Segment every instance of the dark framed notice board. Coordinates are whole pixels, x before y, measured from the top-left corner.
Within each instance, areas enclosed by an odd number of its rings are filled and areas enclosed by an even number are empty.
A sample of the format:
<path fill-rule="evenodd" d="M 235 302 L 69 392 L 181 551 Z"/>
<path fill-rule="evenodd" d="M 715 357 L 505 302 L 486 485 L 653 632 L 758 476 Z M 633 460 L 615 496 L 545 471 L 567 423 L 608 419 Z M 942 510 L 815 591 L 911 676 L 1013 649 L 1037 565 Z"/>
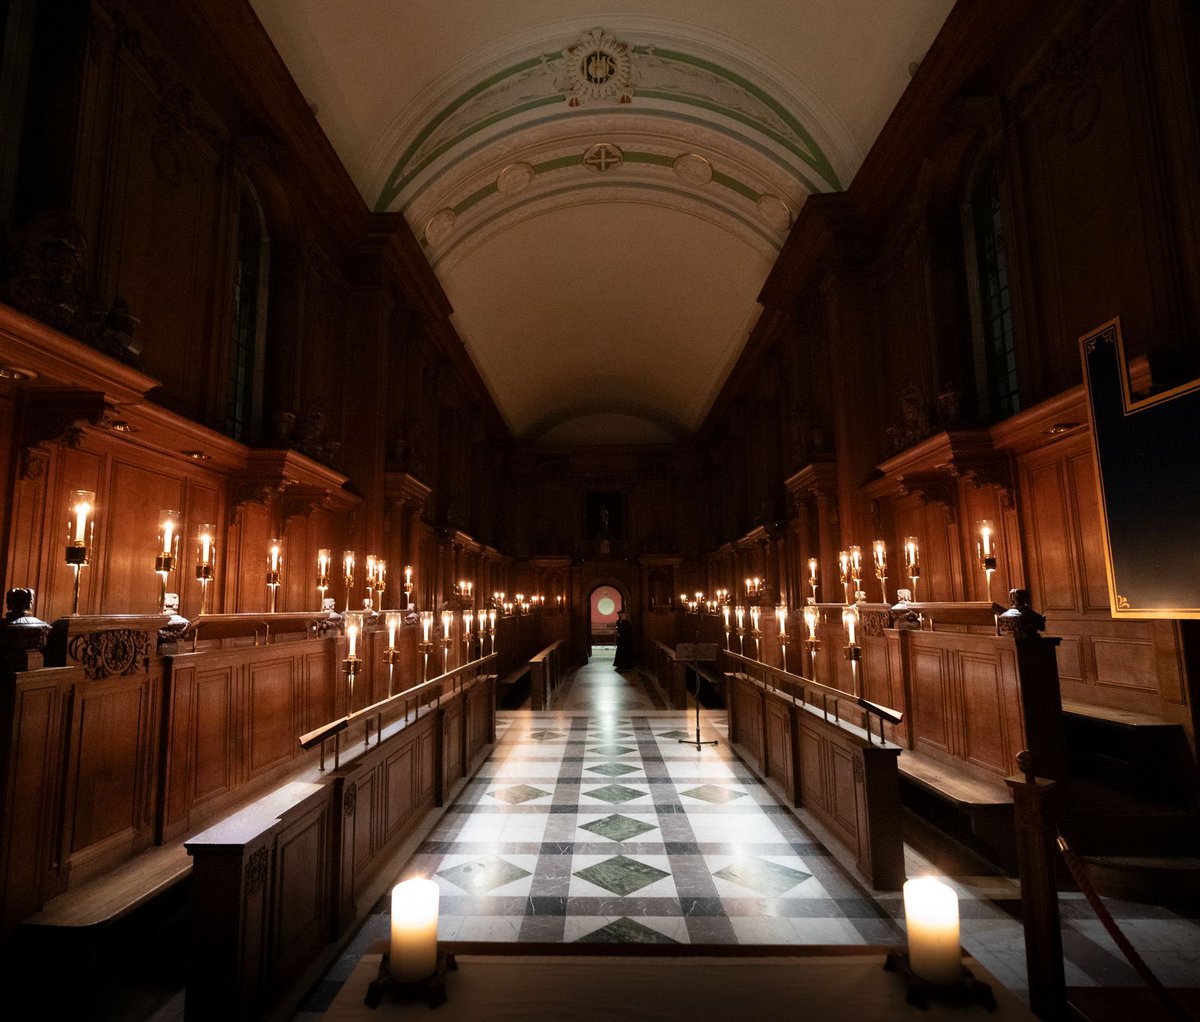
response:
<path fill-rule="evenodd" d="M 1200 618 L 1200 378 L 1181 379 L 1179 359 L 1161 359 L 1172 369 L 1157 378 L 1153 358 L 1128 358 L 1118 318 L 1082 336 L 1080 342 L 1098 488 L 1111 613 L 1116 618 Z"/>

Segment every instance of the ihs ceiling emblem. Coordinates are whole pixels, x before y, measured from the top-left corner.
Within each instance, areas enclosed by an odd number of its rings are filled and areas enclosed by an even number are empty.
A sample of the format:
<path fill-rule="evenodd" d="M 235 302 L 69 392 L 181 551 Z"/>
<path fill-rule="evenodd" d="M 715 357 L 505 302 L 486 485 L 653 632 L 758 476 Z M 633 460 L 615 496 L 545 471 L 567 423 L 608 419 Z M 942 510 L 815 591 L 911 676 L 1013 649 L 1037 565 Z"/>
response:
<path fill-rule="evenodd" d="M 558 83 L 571 107 L 577 107 L 588 101 L 614 101 L 625 104 L 631 102 L 634 90 L 634 77 L 632 59 L 632 47 L 627 43 L 617 41 L 611 34 L 601 28 L 595 28 L 581 36 L 579 40 L 562 51 L 565 58 L 565 70 Z"/>

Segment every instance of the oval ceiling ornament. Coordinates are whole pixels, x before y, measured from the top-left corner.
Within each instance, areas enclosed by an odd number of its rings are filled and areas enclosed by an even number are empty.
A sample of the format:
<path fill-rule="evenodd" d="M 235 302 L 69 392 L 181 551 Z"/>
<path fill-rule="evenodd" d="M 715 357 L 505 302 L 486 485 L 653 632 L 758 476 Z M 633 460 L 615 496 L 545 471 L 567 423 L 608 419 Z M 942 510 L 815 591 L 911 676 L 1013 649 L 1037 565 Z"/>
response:
<path fill-rule="evenodd" d="M 456 219 L 456 215 L 453 209 L 443 208 L 432 215 L 427 222 L 424 229 L 424 235 L 427 243 L 433 246 L 437 246 L 450 234 Z"/>
<path fill-rule="evenodd" d="M 630 104 L 634 93 L 634 72 L 631 45 L 620 41 L 602 28 L 594 28 L 581 36 L 577 42 L 563 49 L 564 67 L 558 85 L 570 107 L 578 107 L 588 102 L 616 102 L 622 104 Z"/>
<path fill-rule="evenodd" d="M 774 195 L 764 193 L 758 199 L 756 203 L 759 213 L 765 223 L 772 228 L 781 232 L 787 231 L 792 223 L 792 211 L 788 204 L 782 199 Z"/>
<path fill-rule="evenodd" d="M 690 184 L 701 187 L 711 182 L 713 177 L 713 170 L 709 161 L 702 156 L 694 153 L 686 153 L 676 158 L 673 164 L 673 168 L 677 176 L 682 180 Z"/>
<path fill-rule="evenodd" d="M 503 195 L 515 195 L 522 191 L 528 186 L 535 176 L 535 170 L 529 163 L 520 162 L 505 166 L 500 172 L 497 178 L 497 190 Z"/>

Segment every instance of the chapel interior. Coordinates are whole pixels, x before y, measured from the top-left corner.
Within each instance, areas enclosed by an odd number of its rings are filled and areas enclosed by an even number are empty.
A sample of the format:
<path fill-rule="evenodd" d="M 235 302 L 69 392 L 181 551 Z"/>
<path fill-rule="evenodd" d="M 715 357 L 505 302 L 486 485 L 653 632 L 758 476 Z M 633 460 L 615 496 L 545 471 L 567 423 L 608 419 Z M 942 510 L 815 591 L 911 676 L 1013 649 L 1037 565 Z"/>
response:
<path fill-rule="evenodd" d="M 1200 7 L 1189 0 L 802 0 L 797 3 L 285 0 L 0 0 L 0 669 L 0 973 L 41 1002 L 43 1018 L 333 1018 L 390 927 L 388 893 L 397 879 L 433 876 L 442 892 L 438 940 L 486 956 L 621 944 L 621 954 L 742 952 L 798 956 L 842 944 L 919 959 L 904 883 L 931 873 L 957 892 L 963 952 L 1005 993 L 1001 1018 L 1200 1018 L 1200 810 L 1195 738 L 1200 694 L 1200 447 Z M 470 958 L 445 984 L 469 1001 Z M 730 972 L 733 995 L 775 996 Z"/>

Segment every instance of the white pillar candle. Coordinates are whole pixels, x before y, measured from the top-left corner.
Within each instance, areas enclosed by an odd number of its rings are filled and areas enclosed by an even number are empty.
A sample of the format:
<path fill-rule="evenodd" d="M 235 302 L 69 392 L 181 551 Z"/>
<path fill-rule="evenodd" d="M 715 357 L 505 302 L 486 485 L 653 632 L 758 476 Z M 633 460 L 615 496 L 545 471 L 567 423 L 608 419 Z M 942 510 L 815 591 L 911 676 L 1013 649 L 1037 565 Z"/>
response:
<path fill-rule="evenodd" d="M 907 943 L 910 968 L 919 977 L 937 985 L 948 985 L 958 982 L 962 974 L 958 901 L 956 893 L 946 884 L 932 877 L 908 880 L 903 888 L 907 933 Z"/>
<path fill-rule="evenodd" d="M 389 970 L 392 977 L 401 982 L 415 982 L 432 975 L 436 968 L 439 887 L 433 880 L 419 878 L 404 881 L 392 889 Z"/>

